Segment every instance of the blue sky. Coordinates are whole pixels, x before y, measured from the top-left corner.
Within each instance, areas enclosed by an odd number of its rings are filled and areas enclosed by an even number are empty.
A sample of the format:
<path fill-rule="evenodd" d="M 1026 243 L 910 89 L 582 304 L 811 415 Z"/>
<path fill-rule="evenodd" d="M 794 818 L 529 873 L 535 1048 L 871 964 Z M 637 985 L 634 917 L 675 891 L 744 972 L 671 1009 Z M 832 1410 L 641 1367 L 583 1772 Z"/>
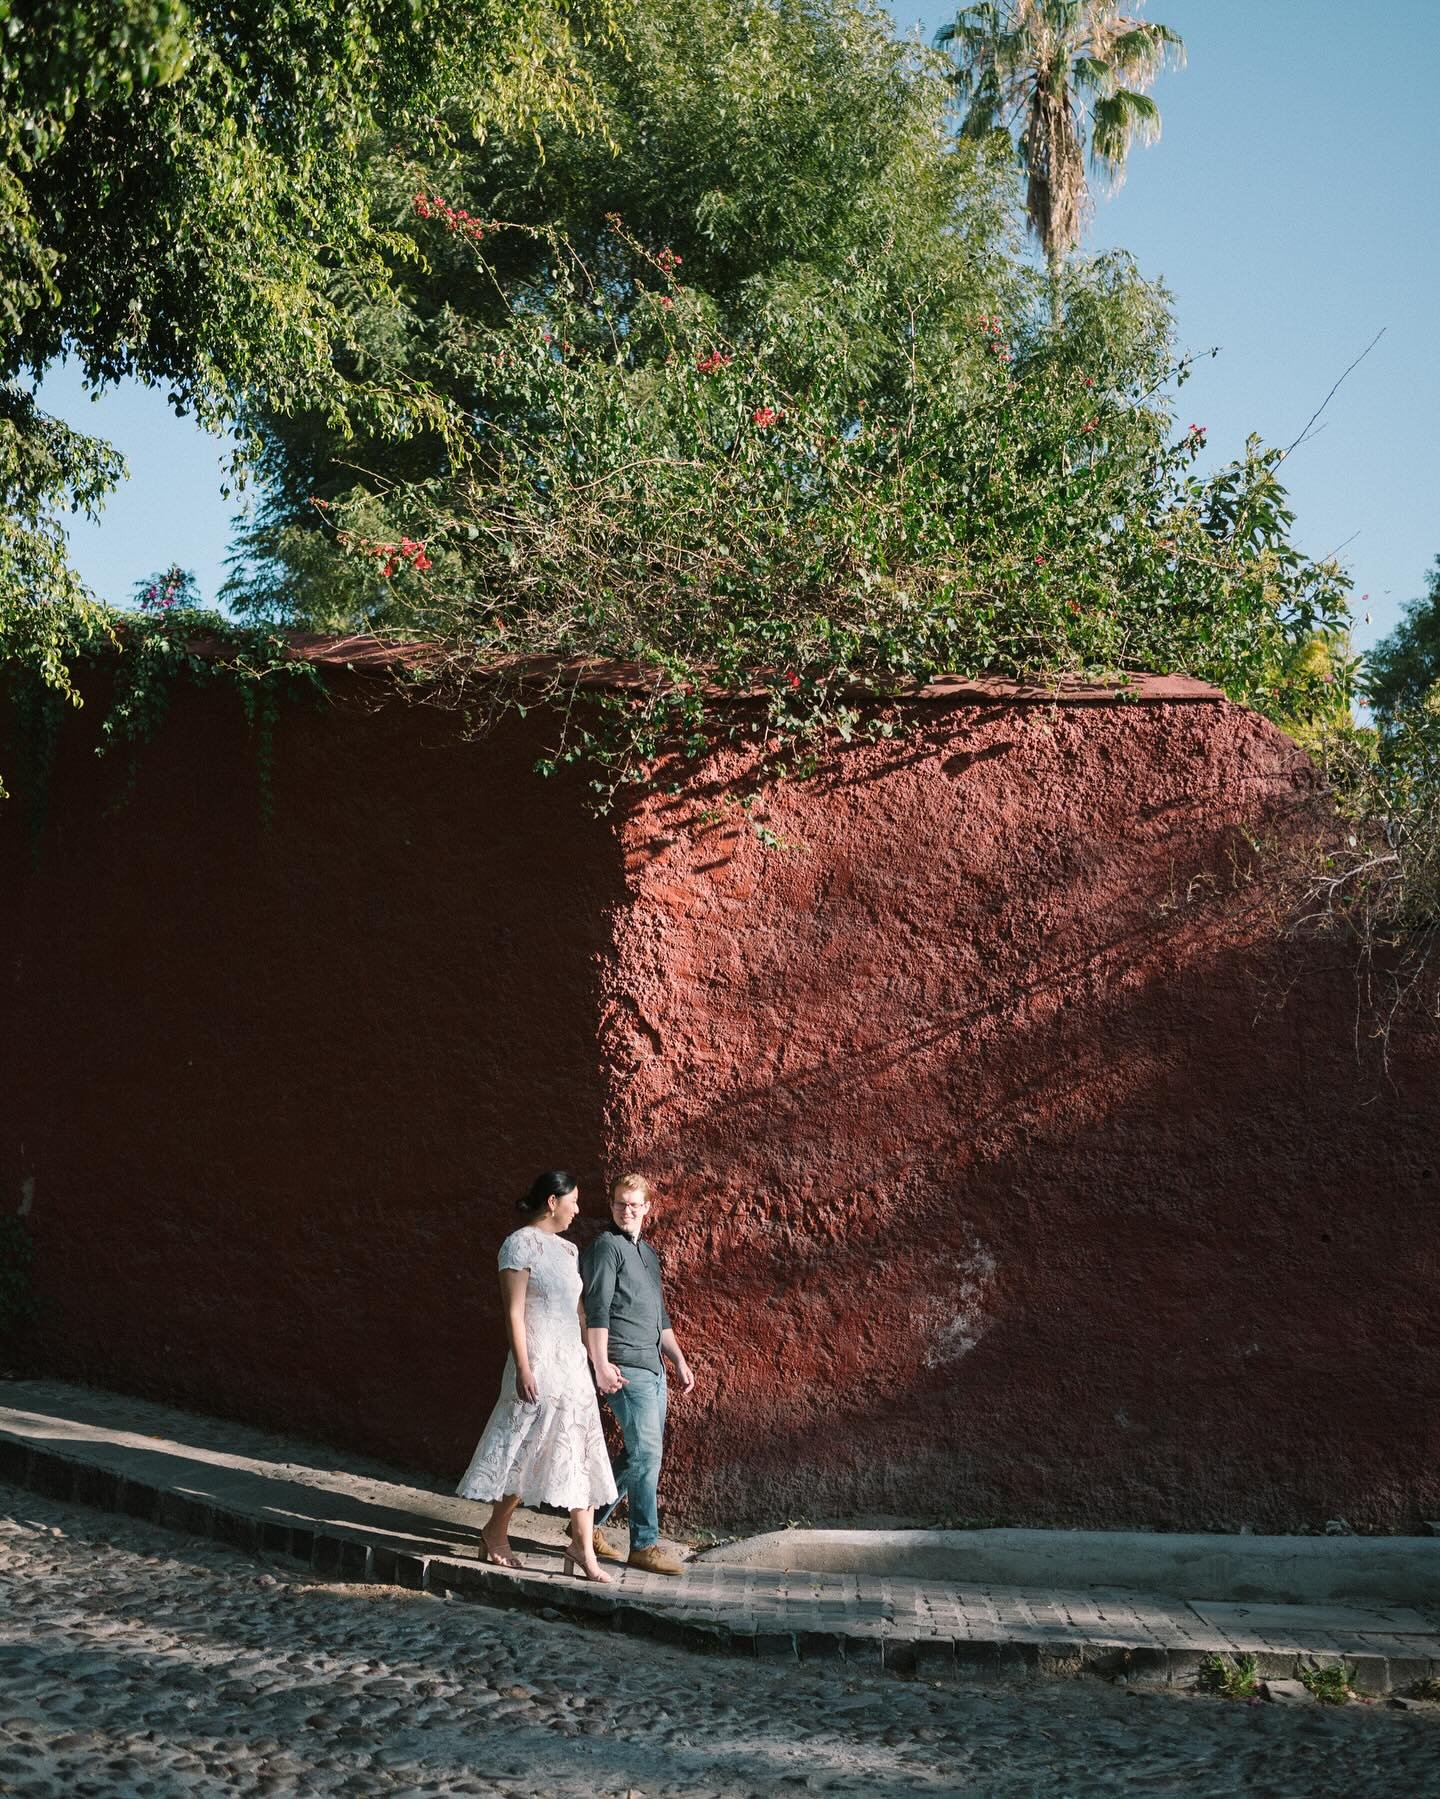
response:
<path fill-rule="evenodd" d="M 1395 0 L 1367 9 L 1335 0 L 1150 0 L 1146 15 L 1174 26 L 1186 40 L 1190 64 L 1155 87 L 1165 127 L 1160 144 L 1134 153 L 1124 189 L 1098 205 L 1088 247 L 1126 247 L 1175 293 L 1183 346 L 1222 352 L 1202 365 L 1182 393 L 1183 420 L 1205 423 L 1214 455 L 1228 458 L 1252 430 L 1281 445 L 1292 442 L 1343 370 L 1383 327 L 1385 335 L 1330 402 L 1317 433 L 1286 464 L 1301 545 L 1315 556 L 1341 550 L 1356 582 L 1356 641 L 1362 648 L 1391 627 L 1440 548 L 1440 358 L 1434 300 L 1440 291 L 1440 212 L 1430 188 L 1440 161 L 1440 108 L 1433 103 L 1433 72 L 1440 54 L 1440 0 Z M 71 542 L 78 569 L 105 598 L 123 601 L 140 578 L 174 560 L 194 570 L 207 600 L 218 590 L 235 502 L 222 499 L 225 447 L 172 415 L 159 394 L 128 385 L 89 402 L 68 369 L 46 378 L 44 403 L 75 425 L 111 439 L 130 459 L 131 479 L 111 500 L 99 526 L 76 523 Z M 894 1 L 898 25 L 932 34 L 954 9 Z"/>

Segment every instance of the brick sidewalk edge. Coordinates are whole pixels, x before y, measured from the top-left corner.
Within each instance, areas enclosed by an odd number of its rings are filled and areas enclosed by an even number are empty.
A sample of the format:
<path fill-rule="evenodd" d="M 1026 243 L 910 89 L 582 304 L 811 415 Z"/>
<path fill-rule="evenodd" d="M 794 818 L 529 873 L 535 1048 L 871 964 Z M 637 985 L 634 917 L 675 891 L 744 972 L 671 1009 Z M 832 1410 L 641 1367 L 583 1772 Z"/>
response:
<path fill-rule="evenodd" d="M 874 1672 L 941 1682 L 1097 1674 L 1152 1686 L 1189 1684 L 1206 1656 L 1200 1651 L 1057 1640 L 1053 1642 L 908 1635 L 894 1629 L 759 1630 L 723 1619 L 678 1617 L 640 1598 L 577 1582 L 510 1574 L 473 1561 L 403 1552 L 367 1541 L 361 1532 L 278 1525 L 0 1435 L 0 1481 L 54 1500 L 108 1511 L 246 1552 L 279 1555 L 300 1562 L 322 1577 L 344 1582 L 381 1584 L 558 1615 L 694 1651 L 759 1659 L 771 1663 L 843 1663 Z M 1380 1696 L 1440 1675 L 1440 1660 L 1370 1654 L 1254 1651 L 1258 1676 L 1264 1679 L 1296 1678 L 1303 1668 L 1341 1663 L 1355 1692 Z"/>

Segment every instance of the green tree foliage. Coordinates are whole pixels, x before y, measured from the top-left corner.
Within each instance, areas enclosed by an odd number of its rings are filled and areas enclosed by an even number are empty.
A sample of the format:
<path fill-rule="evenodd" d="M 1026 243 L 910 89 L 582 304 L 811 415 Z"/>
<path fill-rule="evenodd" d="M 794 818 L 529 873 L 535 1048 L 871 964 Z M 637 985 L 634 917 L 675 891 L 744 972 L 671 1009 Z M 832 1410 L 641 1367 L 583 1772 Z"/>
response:
<path fill-rule="evenodd" d="M 1311 706 L 1293 727 L 1319 767 L 1327 810 L 1310 852 L 1297 869 L 1299 927 L 1342 938 L 1356 948 L 1372 1019 L 1383 1037 L 1400 1014 L 1440 1023 L 1440 566 L 1431 569 L 1427 594 L 1407 605 L 1400 624 L 1364 658 L 1329 662 L 1334 646 L 1317 643 L 1296 650 L 1313 672 L 1329 668 L 1336 693 L 1346 684 L 1370 703 L 1376 723 L 1357 725 L 1348 706 Z"/>
<path fill-rule="evenodd" d="M 1440 1024 L 1440 689 L 1433 688 L 1419 703 L 1397 705 L 1381 730 L 1340 722 L 1314 733 L 1309 746 L 1322 776 L 1322 795 L 1328 805 L 1309 853 L 1295 875 L 1300 897 L 1293 928 L 1337 937 L 1356 949 L 1367 1014 L 1383 1038 L 1401 1015 Z"/>
<path fill-rule="evenodd" d="M 114 635 L 66 563 L 61 521 L 66 510 L 93 510 L 123 470 L 118 458 L 37 412 L 26 384 L 64 352 L 97 384 L 129 374 L 165 387 L 173 404 L 215 422 L 234 413 L 243 391 L 280 410 L 304 402 L 399 430 L 429 403 L 416 389 L 368 385 L 348 348 L 353 305 L 383 289 L 392 244 L 375 224 L 366 167 L 378 135 L 434 146 L 497 121 L 518 132 L 540 115 L 596 116 L 575 48 L 585 0 L 578 0 L 300 0 L 0 0 L 0 653 L 63 688 L 73 655 Z"/>
<path fill-rule="evenodd" d="M 654 679 L 645 699 L 614 702 L 603 732 L 583 725 L 569 747 L 607 762 L 602 781 L 652 776 L 659 756 L 707 741 L 727 714 L 711 702 L 758 689 L 767 707 L 756 727 L 784 746 L 856 721 L 845 696 L 858 681 L 880 691 L 937 672 L 1189 669 L 1273 710 L 1295 701 L 1297 643 L 1344 626 L 1343 577 L 1295 551 L 1275 457 L 1256 445 L 1209 477 L 1196 472 L 1204 429 L 1172 430 L 1174 367 L 1167 300 L 1116 256 L 1070 270 L 1063 327 L 1049 321 L 1043 279 L 1020 257 L 1014 163 L 1007 149 L 950 137 L 949 87 L 941 62 L 894 42 L 886 20 L 846 1 L 774 9 L 685 0 L 675 10 L 622 16 L 623 57 L 603 48 L 587 58 L 622 156 L 564 128 L 547 135 L 545 155 L 498 133 L 431 171 L 393 157 L 393 225 L 412 234 L 390 303 L 372 308 L 359 332 L 372 367 L 445 398 L 451 429 L 342 439 L 320 416 L 260 417 L 268 500 L 230 595 L 240 612 L 277 623 L 374 628 L 439 644 L 452 663 L 602 656 L 636 662 Z"/>
<path fill-rule="evenodd" d="M 0 316 L 4 325 L 0 378 L 36 371 L 65 350 L 100 381 L 130 374 L 171 385 L 178 401 L 220 410 L 241 386 L 283 397 L 321 374 L 333 379 L 333 347 L 344 338 L 345 285 L 377 269 L 380 253 L 363 172 L 366 145 L 377 132 L 434 143 L 466 124 L 473 129 L 497 119 L 524 126 L 540 106 L 577 108 L 585 92 L 567 37 L 567 16 L 536 0 L 99 0 L 0 0 Z M 556 41 L 550 61 L 537 54 L 549 37 Z"/>
<path fill-rule="evenodd" d="M 937 42 L 955 55 L 956 85 L 963 109 L 961 135 L 970 139 L 1013 136 L 1026 177 L 1026 216 L 1057 281 L 1059 264 L 1078 246 L 1090 200 L 1084 165 L 1087 146 L 1092 166 L 1113 189 L 1121 184 L 1131 144 L 1154 142 L 1160 135 L 1160 112 L 1147 91 L 1167 61 L 1183 61 L 1183 43 L 1169 27 L 1124 14 L 1114 0 L 984 0 L 964 8 L 937 35 Z"/>
<path fill-rule="evenodd" d="M 289 409 L 283 418 L 252 407 L 272 452 L 264 470 L 281 516 L 346 481 L 344 463 L 386 481 L 429 473 L 454 450 L 445 433 L 484 407 L 504 365 L 474 367 L 470 337 L 567 300 L 549 295 L 582 265 L 621 306 L 653 278 L 646 247 L 672 245 L 684 256 L 685 289 L 715 309 L 720 327 L 825 285 L 836 339 L 865 325 L 834 306 L 858 257 L 881 263 L 892 291 L 942 282 L 976 308 L 1013 301 L 1024 281 L 1014 264 L 1009 185 L 993 160 L 948 156 L 945 86 L 893 40 L 888 17 L 848 3 L 735 7 L 729 0 L 666 0 L 622 9 L 618 42 L 589 45 L 583 63 L 604 115 L 602 133 L 547 117 L 538 134 L 492 132 L 429 164 L 397 151 L 383 166 L 390 192 L 385 224 L 409 238 L 396 260 L 394 294 L 354 319 L 361 356 L 378 381 L 421 384 L 451 405 L 408 438 Z M 448 210 L 417 217 L 416 195 L 438 194 Z"/>
<path fill-rule="evenodd" d="M 1429 571 L 1426 594 L 1407 603 L 1399 625 L 1368 654 L 1363 685 L 1365 695 L 1382 726 L 1390 726 L 1402 713 L 1422 705 L 1440 683 L 1440 557 Z"/>
<path fill-rule="evenodd" d="M 598 760 L 604 792 L 734 727 L 736 694 L 762 696 L 744 716 L 792 759 L 828 730 L 854 730 L 853 686 L 887 692 L 935 672 L 1186 669 L 1287 717 L 1296 695 L 1296 646 L 1344 625 L 1344 579 L 1296 552 L 1274 456 L 1252 443 L 1235 462 L 1201 475 L 1202 427 L 1174 428 L 1175 362 L 1167 300 L 1119 256 L 1067 268 L 1063 321 L 1020 248 L 1024 214 L 1009 146 L 953 136 L 952 88 L 943 59 L 895 42 L 888 16 L 858 0 L 673 0 L 616 7 L 615 30 L 563 42 L 568 82 L 499 78 L 503 18 L 459 4 L 417 49 L 399 27 L 431 9 L 363 0 L 166 11 L 150 0 L 149 59 L 121 78 L 128 38 L 99 58 L 98 91 L 66 89 L 64 129 L 22 175 L 40 246 L 54 248 L 55 294 L 32 310 L 27 367 L 68 341 L 98 374 L 135 370 L 172 383 L 178 404 L 236 412 L 257 443 L 266 499 L 228 597 L 257 624 L 372 629 L 437 645 L 430 669 L 455 682 L 478 661 L 518 669 L 600 655 L 638 664 L 643 689 L 585 710 L 559 753 Z M 61 577 L 31 549 L 26 588 L 9 587 L 6 619 L 62 673 L 75 638 L 111 632 L 114 618 L 71 603 L 39 629 Z M 113 189 L 115 254 L 78 267 L 79 238 L 109 228 L 82 180 L 105 175 L 112 147 L 128 179 Z M 126 627 L 172 646 L 187 616 L 179 605 Z M 92 492 L 60 481 L 19 526 L 57 548 L 44 500 Z M 53 470 L 77 451 L 56 436 Z"/>

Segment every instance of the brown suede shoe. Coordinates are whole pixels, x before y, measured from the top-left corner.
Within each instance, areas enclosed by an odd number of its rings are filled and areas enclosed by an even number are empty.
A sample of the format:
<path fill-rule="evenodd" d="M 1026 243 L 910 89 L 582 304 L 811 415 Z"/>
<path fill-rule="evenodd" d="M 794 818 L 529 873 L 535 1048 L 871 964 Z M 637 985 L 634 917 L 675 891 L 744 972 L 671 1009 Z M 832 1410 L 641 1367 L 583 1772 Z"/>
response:
<path fill-rule="evenodd" d="M 627 1566 L 645 1572 L 678 1577 L 682 1572 L 682 1564 L 662 1550 L 658 1545 L 630 1549 Z"/>
<path fill-rule="evenodd" d="M 625 1560 L 624 1555 L 605 1538 L 598 1526 L 593 1532 L 592 1542 L 595 1555 L 600 1560 L 619 1563 Z"/>

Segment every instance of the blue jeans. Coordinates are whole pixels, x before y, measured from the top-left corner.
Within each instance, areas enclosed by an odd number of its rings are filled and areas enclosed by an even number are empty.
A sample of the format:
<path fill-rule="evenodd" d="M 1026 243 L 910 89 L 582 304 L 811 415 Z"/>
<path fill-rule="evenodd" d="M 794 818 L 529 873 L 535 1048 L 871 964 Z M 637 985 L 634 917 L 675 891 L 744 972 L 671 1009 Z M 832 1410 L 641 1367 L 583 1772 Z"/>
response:
<path fill-rule="evenodd" d="M 659 1537 L 657 1492 L 661 1466 L 668 1395 L 666 1374 L 628 1366 L 620 1368 L 628 1384 L 606 1397 L 622 1432 L 623 1451 L 614 1469 L 618 1498 L 596 1515 L 596 1526 L 605 1523 L 621 1499 L 628 1496 L 630 1545 L 632 1549 L 654 1546 Z"/>

